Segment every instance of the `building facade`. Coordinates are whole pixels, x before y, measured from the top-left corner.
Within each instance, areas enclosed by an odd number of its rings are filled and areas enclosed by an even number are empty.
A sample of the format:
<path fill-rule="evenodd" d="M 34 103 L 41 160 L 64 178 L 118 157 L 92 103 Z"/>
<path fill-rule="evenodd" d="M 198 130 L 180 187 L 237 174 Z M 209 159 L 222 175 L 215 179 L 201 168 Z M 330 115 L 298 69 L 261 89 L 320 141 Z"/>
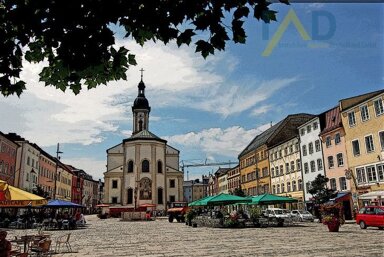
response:
<path fill-rule="evenodd" d="M 10 139 L 6 135 L 1 132 L 0 133 L 0 179 L 7 182 L 10 185 L 15 185 L 15 178 L 17 155 L 18 150 L 19 146 L 18 144 Z"/>
<path fill-rule="evenodd" d="M 352 181 L 356 181 L 353 190 L 357 199 L 362 194 L 374 191 L 384 191 L 384 90 L 378 91 L 362 95 L 341 100 L 339 104 L 341 112 L 341 118 L 345 133 L 346 149 L 349 167 L 348 170 L 352 176 Z M 383 199 L 373 198 L 366 201 L 383 202 Z M 363 204 L 362 200 L 359 204 Z"/>
<path fill-rule="evenodd" d="M 39 164 L 40 162 L 39 169 L 39 174 L 38 183 L 41 187 L 49 196 L 49 198 L 53 199 L 54 195 L 54 185 L 56 166 L 56 159 L 41 149 L 40 148 Z"/>
<path fill-rule="evenodd" d="M 107 171 L 104 173 L 105 177 L 105 203 L 117 204 L 122 205 L 129 209 L 134 210 L 144 204 L 155 204 L 157 210 L 166 210 L 171 202 L 179 201 L 183 201 L 183 174 L 179 169 L 179 151 L 171 146 L 167 145 L 167 141 L 160 138 L 149 131 L 149 115 L 151 108 L 145 96 L 145 86 L 143 81 L 141 80 L 138 86 L 138 95 L 132 107 L 133 119 L 133 132 L 131 137 L 123 140 L 122 143 L 115 146 L 107 150 Z"/>
<path fill-rule="evenodd" d="M 229 169 L 227 173 L 228 179 L 228 193 L 232 194 L 234 193 L 236 189 L 241 189 L 240 174 L 239 164 L 234 167 Z"/>
<path fill-rule="evenodd" d="M 228 170 L 229 172 L 230 168 L 220 168 L 215 172 L 215 176 L 217 177 L 217 194 L 223 193 L 228 194 Z"/>
<path fill-rule="evenodd" d="M 184 193 L 184 201 L 188 202 L 189 203 L 202 198 L 205 196 L 205 189 L 206 185 L 201 181 L 199 179 L 195 179 L 197 180 L 184 181 L 183 189 Z"/>

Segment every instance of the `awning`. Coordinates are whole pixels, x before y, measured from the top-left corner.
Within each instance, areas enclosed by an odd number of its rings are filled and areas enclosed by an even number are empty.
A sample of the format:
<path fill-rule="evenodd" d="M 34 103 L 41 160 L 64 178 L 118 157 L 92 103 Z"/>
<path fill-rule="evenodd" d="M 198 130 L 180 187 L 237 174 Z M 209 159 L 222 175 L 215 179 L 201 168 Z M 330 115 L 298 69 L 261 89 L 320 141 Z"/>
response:
<path fill-rule="evenodd" d="M 374 191 L 370 192 L 363 194 L 357 197 L 361 200 L 371 200 L 379 198 L 383 198 L 384 200 L 384 191 Z"/>
<path fill-rule="evenodd" d="M 330 199 L 330 201 L 339 202 L 341 202 L 349 200 L 350 196 L 350 193 L 348 192 L 338 192 L 335 198 Z"/>
<path fill-rule="evenodd" d="M 261 194 L 263 195 L 254 196 L 251 198 L 252 202 L 248 204 L 264 205 L 275 204 L 285 203 L 289 203 L 298 202 L 298 200 L 293 198 L 289 197 L 280 196 L 272 194 Z"/>
<path fill-rule="evenodd" d="M 44 205 L 44 207 L 51 208 L 86 208 L 82 205 L 78 204 L 68 201 L 56 199 L 57 200 L 52 200 L 48 201 L 48 204 Z"/>
<path fill-rule="evenodd" d="M 41 206 L 47 203 L 46 199 L 42 197 L 28 192 L 12 186 L 7 184 L 4 180 L 0 180 L 0 207 L 30 207 Z"/>

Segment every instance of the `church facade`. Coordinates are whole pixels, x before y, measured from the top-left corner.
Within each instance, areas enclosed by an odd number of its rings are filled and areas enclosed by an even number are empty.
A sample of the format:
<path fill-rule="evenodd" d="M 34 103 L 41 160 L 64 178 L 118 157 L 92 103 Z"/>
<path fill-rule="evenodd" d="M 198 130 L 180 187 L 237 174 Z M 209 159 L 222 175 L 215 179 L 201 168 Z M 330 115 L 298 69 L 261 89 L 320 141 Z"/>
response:
<path fill-rule="evenodd" d="M 183 201 L 183 174 L 179 169 L 179 151 L 168 145 L 166 140 L 160 138 L 149 131 L 149 115 L 151 108 L 145 96 L 145 84 L 141 78 L 138 88 L 138 95 L 132 107 L 133 119 L 133 131 L 131 137 L 125 139 L 119 144 L 107 149 L 107 170 L 104 174 L 105 187 L 104 198 L 104 202 L 116 206 L 120 205 L 133 210 L 149 204 L 155 206 L 155 210 L 166 210 L 171 202 L 179 201 Z"/>

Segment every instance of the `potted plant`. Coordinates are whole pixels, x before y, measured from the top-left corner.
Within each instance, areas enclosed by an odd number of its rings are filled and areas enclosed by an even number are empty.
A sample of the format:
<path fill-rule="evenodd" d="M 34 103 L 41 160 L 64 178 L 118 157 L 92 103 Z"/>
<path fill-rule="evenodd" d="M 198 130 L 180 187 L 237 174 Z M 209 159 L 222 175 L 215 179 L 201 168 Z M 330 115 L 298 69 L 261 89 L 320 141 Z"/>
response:
<path fill-rule="evenodd" d="M 190 209 L 185 215 L 185 217 L 187 225 L 192 226 L 192 219 L 198 214 L 192 209 Z"/>
<path fill-rule="evenodd" d="M 334 204 L 324 204 L 320 206 L 320 210 L 322 221 L 323 224 L 328 226 L 329 231 L 332 232 L 337 232 L 339 231 L 339 227 L 345 222 L 343 212 L 343 207 L 342 203 L 338 203 Z"/>

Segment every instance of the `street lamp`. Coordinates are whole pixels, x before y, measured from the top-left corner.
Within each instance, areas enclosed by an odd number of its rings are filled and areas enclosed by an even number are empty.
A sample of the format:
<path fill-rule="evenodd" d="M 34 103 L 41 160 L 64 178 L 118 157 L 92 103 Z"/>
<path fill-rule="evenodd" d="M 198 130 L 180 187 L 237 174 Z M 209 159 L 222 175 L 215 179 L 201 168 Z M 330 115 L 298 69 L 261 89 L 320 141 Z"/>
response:
<path fill-rule="evenodd" d="M 53 199 L 56 199 L 57 183 L 57 176 L 58 166 L 59 158 L 60 160 L 59 154 L 60 154 L 64 153 L 60 151 L 59 148 L 59 143 L 57 144 L 56 159 L 55 173 L 54 180 L 54 190 Z"/>

